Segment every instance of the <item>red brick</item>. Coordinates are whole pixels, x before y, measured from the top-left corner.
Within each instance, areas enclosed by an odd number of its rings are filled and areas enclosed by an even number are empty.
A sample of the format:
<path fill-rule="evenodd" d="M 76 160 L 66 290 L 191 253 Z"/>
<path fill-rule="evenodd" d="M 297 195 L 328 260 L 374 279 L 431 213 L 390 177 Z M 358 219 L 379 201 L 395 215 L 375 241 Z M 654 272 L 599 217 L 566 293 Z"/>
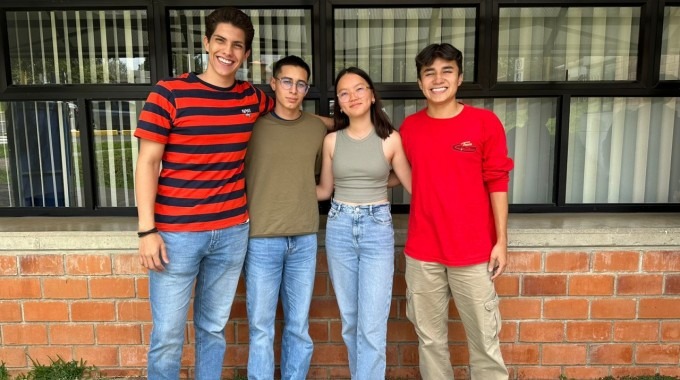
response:
<path fill-rule="evenodd" d="M 503 321 L 501 330 L 499 334 L 499 340 L 502 342 L 517 342 L 518 336 L 519 322 L 511 322 Z"/>
<path fill-rule="evenodd" d="M 567 298 L 562 298 L 558 299 L 548 299 L 544 300 L 543 309 L 543 317 L 546 319 L 557 319 L 561 320 L 576 319 L 587 319 L 588 317 L 589 303 L 587 299 Z"/>
<path fill-rule="evenodd" d="M 0 302 L 0 324 L 3 324 L 7 322 L 18 322 L 22 321 L 22 317 L 21 308 L 19 304 L 14 302 Z"/>
<path fill-rule="evenodd" d="M 136 294 L 137 298 L 145 298 L 143 299 L 149 298 L 149 286 L 148 279 L 149 278 L 146 277 L 142 278 L 136 278 Z"/>
<path fill-rule="evenodd" d="M 607 341 L 611 339 L 611 323 L 607 322 L 567 322 L 567 341 L 574 342 L 588 342 Z"/>
<path fill-rule="evenodd" d="M 608 375 L 608 367 L 592 367 L 576 366 L 574 367 L 565 367 L 563 375 L 570 379 L 577 379 L 581 380 L 594 379 L 599 379 Z"/>
<path fill-rule="evenodd" d="M 590 348 L 589 363 L 597 365 L 600 364 L 632 364 L 633 352 L 633 348 L 632 344 L 605 344 L 601 345 L 592 345 Z"/>
<path fill-rule="evenodd" d="M 325 344 L 323 345 L 315 345 L 312 361 L 315 365 L 347 365 L 347 353 L 346 348 L 344 344 Z"/>
<path fill-rule="evenodd" d="M 11 278 L 7 279 L 0 279 L 0 299 L 14 299 L 37 298 L 41 297 L 40 280 L 37 278 Z"/>
<path fill-rule="evenodd" d="M 626 376 L 631 377 L 646 376 L 654 376 L 659 371 L 656 371 L 655 367 L 644 367 L 636 366 L 634 367 L 630 366 L 626 366 L 622 367 L 611 367 L 611 375 L 617 377 L 617 378 Z"/>
<path fill-rule="evenodd" d="M 591 301 L 591 318 L 596 319 L 631 319 L 635 318 L 636 310 L 636 301 L 633 299 L 613 299 L 599 299 Z"/>
<path fill-rule="evenodd" d="M 546 344 L 542 346 L 542 359 L 541 364 L 546 365 L 573 365 L 586 363 L 586 345 L 562 344 Z"/>
<path fill-rule="evenodd" d="M 97 344 L 101 345 L 116 344 L 122 345 L 135 344 L 142 344 L 142 337 L 141 326 L 137 324 L 131 325 L 109 324 L 101 324 L 96 327 L 97 340 Z"/>
<path fill-rule="evenodd" d="M 50 344 L 94 344 L 94 328 L 92 324 L 60 324 L 56 325 L 51 325 L 49 328 Z"/>
<path fill-rule="evenodd" d="M 415 332 L 413 325 L 407 320 L 402 320 L 398 321 L 392 320 L 388 322 L 387 337 L 390 342 L 409 342 L 416 341 L 418 338 Z"/>
<path fill-rule="evenodd" d="M 462 322 L 458 321 L 453 322 L 448 322 L 448 342 L 467 342 L 466 336 Z M 417 335 L 415 335 L 415 339 L 411 340 L 412 342 L 418 340 Z"/>
<path fill-rule="evenodd" d="M 506 320 L 519 319 L 533 319 L 540 318 L 541 308 L 541 302 L 539 299 L 517 298 L 500 298 L 499 308 L 502 318 Z"/>
<path fill-rule="evenodd" d="M 112 271 L 111 259 L 109 255 L 74 255 L 70 254 L 66 256 L 66 273 L 72 275 L 85 275 L 89 276 L 100 275 L 110 275 Z"/>
<path fill-rule="evenodd" d="M 1 327 L 3 341 L 3 345 L 24 345 L 47 344 L 47 332 L 45 324 L 6 324 Z"/>
<path fill-rule="evenodd" d="M 309 316 L 310 319 L 319 318 L 339 318 L 340 315 L 336 299 L 328 297 L 330 298 L 312 298 Z"/>
<path fill-rule="evenodd" d="M 60 275 L 64 274 L 63 256 L 57 255 L 31 255 L 29 256 L 23 256 L 19 258 L 20 273 L 23 275 Z"/>
<path fill-rule="evenodd" d="M 29 346 L 27 352 L 30 359 L 40 363 L 46 365 L 57 359 L 59 357 L 66 361 L 75 360 L 72 356 L 72 352 L 71 347 L 67 346 L 55 346 L 51 345 L 49 346 Z"/>
<path fill-rule="evenodd" d="M 646 298 L 639 301 L 639 306 L 638 317 L 642 319 L 645 318 L 680 318 L 680 298 L 663 299 Z"/>
<path fill-rule="evenodd" d="M 527 296 L 554 295 L 552 296 L 566 295 L 566 289 L 567 277 L 563 275 L 527 275 L 523 277 L 522 291 L 522 295 Z"/>
<path fill-rule="evenodd" d="M 145 274 L 147 273 L 147 269 L 143 267 L 140 263 L 138 255 L 134 254 L 119 254 L 113 256 L 112 266 L 112 270 L 113 274 L 120 275 L 128 275 Z"/>
<path fill-rule="evenodd" d="M 576 275 L 569 278 L 569 295 L 612 295 L 614 287 L 614 277 L 609 275 Z"/>
<path fill-rule="evenodd" d="M 7 347 L 3 345 L 0 345 L 0 356 L 1 360 L 5 363 L 8 368 L 17 367 L 23 367 L 27 366 L 27 360 L 26 353 L 24 347 L 17 348 L 13 347 Z"/>
<path fill-rule="evenodd" d="M 593 271 L 598 272 L 613 272 L 636 271 L 640 268 L 640 256 L 639 252 L 633 251 L 612 251 L 610 252 L 595 252 L 593 260 Z"/>
<path fill-rule="evenodd" d="M 634 342 L 657 341 L 659 336 L 659 322 L 622 321 L 614 323 L 614 340 L 621 342 Z"/>
<path fill-rule="evenodd" d="M 134 278 L 122 278 L 93 278 L 89 279 L 90 294 L 91 298 L 130 298 L 135 296 L 135 285 Z"/>
<path fill-rule="evenodd" d="M 532 364 L 534 365 L 539 363 L 539 346 L 535 344 L 502 344 L 501 347 L 502 355 L 506 364 L 515 365 L 515 364 L 520 365 Z"/>
<path fill-rule="evenodd" d="M 80 299 L 88 297 L 87 281 L 85 279 L 67 278 L 43 278 L 43 295 L 45 298 L 60 299 Z"/>
<path fill-rule="evenodd" d="M 38 302 L 32 301 L 23 303 L 24 321 L 68 321 L 69 317 L 68 312 L 68 305 L 64 302 L 54 301 L 56 302 L 44 302 L 46 301 Z"/>
<path fill-rule="evenodd" d="M 329 335 L 329 341 L 332 342 L 343 342 L 342 333 L 342 326 L 341 322 L 332 321 L 330 322 Z"/>
<path fill-rule="evenodd" d="M 590 256 L 584 252 L 556 252 L 552 253 L 548 253 L 546 256 L 545 272 L 584 272 L 589 270 L 589 260 Z"/>
<path fill-rule="evenodd" d="M 663 376 L 672 376 L 679 377 L 680 379 L 680 366 L 674 365 L 676 366 L 663 367 L 659 366 L 658 373 Z"/>
<path fill-rule="evenodd" d="M 648 251 L 643 254 L 643 266 L 642 264 L 643 271 L 650 272 L 658 271 L 659 272 L 680 272 L 680 251 Z"/>
<path fill-rule="evenodd" d="M 639 344 L 636 347 L 635 357 L 636 363 L 643 364 L 672 364 L 677 365 L 680 357 L 680 345 Z"/>
<path fill-rule="evenodd" d="M 676 295 L 680 294 L 680 275 L 669 275 L 666 277 L 666 281 L 664 289 L 664 294 L 672 295 Z"/>
<path fill-rule="evenodd" d="M 328 274 L 317 274 L 315 278 L 313 292 L 313 296 L 317 297 L 320 296 L 326 296 L 329 294 L 330 280 Z M 395 286 L 397 281 L 397 276 L 395 276 Z M 403 276 L 401 276 L 402 281 L 403 283 Z"/>
<path fill-rule="evenodd" d="M 15 275 L 18 273 L 17 262 L 17 256 L 10 256 L 0 255 L 0 276 L 6 276 Z"/>
<path fill-rule="evenodd" d="M 450 362 L 451 360 L 452 365 L 467 365 L 469 362 L 469 354 L 467 344 L 449 344 Z"/>
<path fill-rule="evenodd" d="M 115 310 L 113 302 L 74 302 L 71 306 L 71 315 L 72 321 L 113 321 L 115 318 Z"/>
<path fill-rule="evenodd" d="M 405 366 L 411 366 L 409 365 L 417 366 L 419 365 L 418 344 L 399 344 L 400 365 Z"/>
<path fill-rule="evenodd" d="M 150 303 L 146 301 L 122 301 L 118 303 L 118 321 L 151 321 L 151 312 Z"/>
<path fill-rule="evenodd" d="M 388 367 L 386 370 L 386 379 L 416 379 L 419 375 L 419 371 L 418 367 Z"/>
<path fill-rule="evenodd" d="M 121 356 L 120 365 L 123 366 L 146 366 L 147 360 L 147 356 L 148 348 L 139 346 L 120 346 L 120 358 Z"/>
<path fill-rule="evenodd" d="M 74 349 L 74 355 L 76 358 L 80 358 L 86 361 L 88 365 L 92 365 L 100 367 L 113 366 L 117 366 L 120 364 L 118 358 L 118 347 L 86 346 L 76 346 Z"/>
<path fill-rule="evenodd" d="M 247 320 L 247 310 L 246 303 L 244 298 L 236 298 L 232 303 L 231 313 L 230 315 L 230 319 L 240 319 Z M 279 319 L 282 315 L 281 303 L 279 301 L 276 315 Z M 192 306 L 193 308 L 193 303 Z"/>
<path fill-rule="evenodd" d="M 309 333 L 311 337 L 313 342 L 317 343 L 318 342 L 327 342 L 329 339 L 329 327 L 327 321 L 309 321 Z"/>
<path fill-rule="evenodd" d="M 663 321 L 661 327 L 661 336 L 662 340 L 667 342 L 672 341 L 680 341 L 680 322 L 670 321 Z"/>
<path fill-rule="evenodd" d="M 506 269 L 506 273 L 516 273 L 539 272 L 541 271 L 541 253 L 539 252 L 509 251 L 508 254 L 508 264 Z"/>
<path fill-rule="evenodd" d="M 651 275 L 645 274 L 643 275 L 619 275 L 617 279 L 617 295 L 647 295 L 662 294 L 663 275 Z"/>
<path fill-rule="evenodd" d="M 516 368 L 516 379 L 558 379 L 561 373 L 561 367 L 532 367 L 522 366 Z M 514 376 L 509 378 L 515 378 Z"/>
<path fill-rule="evenodd" d="M 519 337 L 521 342 L 562 342 L 564 339 L 564 324 L 560 322 L 520 322 L 520 335 Z"/>
<path fill-rule="evenodd" d="M 513 275 L 503 275 L 494 280 L 495 289 L 497 293 L 501 296 L 519 296 L 519 276 Z"/>

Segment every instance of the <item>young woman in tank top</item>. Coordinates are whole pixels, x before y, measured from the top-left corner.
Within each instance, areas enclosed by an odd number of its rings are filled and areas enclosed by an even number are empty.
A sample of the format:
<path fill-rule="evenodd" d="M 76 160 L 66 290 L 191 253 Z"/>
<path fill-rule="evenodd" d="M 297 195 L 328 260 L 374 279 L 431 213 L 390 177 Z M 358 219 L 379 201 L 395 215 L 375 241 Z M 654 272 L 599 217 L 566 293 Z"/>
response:
<path fill-rule="evenodd" d="M 394 235 L 387 191 L 388 179 L 392 169 L 406 190 L 411 192 L 411 170 L 402 147 L 400 135 L 390 123 L 368 74 L 355 66 L 340 71 L 335 82 L 336 92 L 334 110 L 336 132 L 328 134 L 324 141 L 320 183 L 317 187 L 317 196 L 321 200 L 333 197 L 327 219 L 326 248 L 329 271 L 342 318 L 342 335 L 348 351 L 350 371 L 353 380 L 385 379 L 387 321 L 390 308 L 394 267 Z"/>

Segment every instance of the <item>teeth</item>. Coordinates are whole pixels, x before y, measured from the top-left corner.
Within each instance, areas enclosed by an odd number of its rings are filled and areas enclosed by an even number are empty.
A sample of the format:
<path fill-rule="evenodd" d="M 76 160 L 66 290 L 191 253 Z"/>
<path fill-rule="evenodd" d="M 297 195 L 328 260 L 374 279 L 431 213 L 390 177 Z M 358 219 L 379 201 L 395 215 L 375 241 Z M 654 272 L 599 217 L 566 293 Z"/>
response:
<path fill-rule="evenodd" d="M 218 57 L 217 60 L 224 64 L 232 64 L 233 62 L 233 61 L 225 59 L 221 57 Z"/>
<path fill-rule="evenodd" d="M 446 88 L 444 87 L 440 87 L 438 88 L 434 88 L 433 87 L 432 92 L 442 92 L 446 91 Z"/>

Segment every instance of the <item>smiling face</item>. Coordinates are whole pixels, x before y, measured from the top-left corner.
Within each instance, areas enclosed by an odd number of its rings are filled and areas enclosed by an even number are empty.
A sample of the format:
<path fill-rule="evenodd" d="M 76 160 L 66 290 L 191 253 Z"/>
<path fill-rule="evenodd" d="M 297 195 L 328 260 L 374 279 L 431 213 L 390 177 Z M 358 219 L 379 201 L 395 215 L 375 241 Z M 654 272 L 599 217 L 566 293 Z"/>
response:
<path fill-rule="evenodd" d="M 455 61 L 448 61 L 437 57 L 431 65 L 423 67 L 420 72 L 418 82 L 420 88 L 427 100 L 428 104 L 444 104 L 453 101 L 455 102 L 457 90 L 462 83 L 463 77 L 459 70 L 458 66 Z"/>
<path fill-rule="evenodd" d="M 237 71 L 248 57 L 250 53 L 246 48 L 245 34 L 243 30 L 229 23 L 219 23 L 209 40 L 204 36 L 203 41 L 205 50 L 208 52 L 208 61 L 207 70 L 201 76 L 203 80 L 214 85 L 222 87 L 228 87 L 233 85 Z"/>
<path fill-rule="evenodd" d="M 336 88 L 337 100 L 342 111 L 350 118 L 364 115 L 369 113 L 372 104 L 375 100 L 372 90 L 369 85 L 360 75 L 349 73 L 340 78 L 337 83 Z"/>

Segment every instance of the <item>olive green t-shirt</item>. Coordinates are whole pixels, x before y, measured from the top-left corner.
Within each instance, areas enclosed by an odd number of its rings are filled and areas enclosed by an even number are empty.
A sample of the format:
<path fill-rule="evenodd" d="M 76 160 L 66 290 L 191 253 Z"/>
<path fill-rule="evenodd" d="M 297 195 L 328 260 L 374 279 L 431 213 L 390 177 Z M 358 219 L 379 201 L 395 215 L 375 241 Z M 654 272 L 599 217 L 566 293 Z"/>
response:
<path fill-rule="evenodd" d="M 316 175 L 319 171 L 323 140 L 326 134 L 326 128 L 320 119 L 310 114 L 303 112 L 301 117 L 293 121 L 283 120 L 270 113 L 258 119 L 254 126 L 251 138 L 248 145 L 245 164 L 247 199 L 250 222 L 250 237 L 294 236 L 318 232 L 319 219 L 318 204 L 316 196 Z"/>

